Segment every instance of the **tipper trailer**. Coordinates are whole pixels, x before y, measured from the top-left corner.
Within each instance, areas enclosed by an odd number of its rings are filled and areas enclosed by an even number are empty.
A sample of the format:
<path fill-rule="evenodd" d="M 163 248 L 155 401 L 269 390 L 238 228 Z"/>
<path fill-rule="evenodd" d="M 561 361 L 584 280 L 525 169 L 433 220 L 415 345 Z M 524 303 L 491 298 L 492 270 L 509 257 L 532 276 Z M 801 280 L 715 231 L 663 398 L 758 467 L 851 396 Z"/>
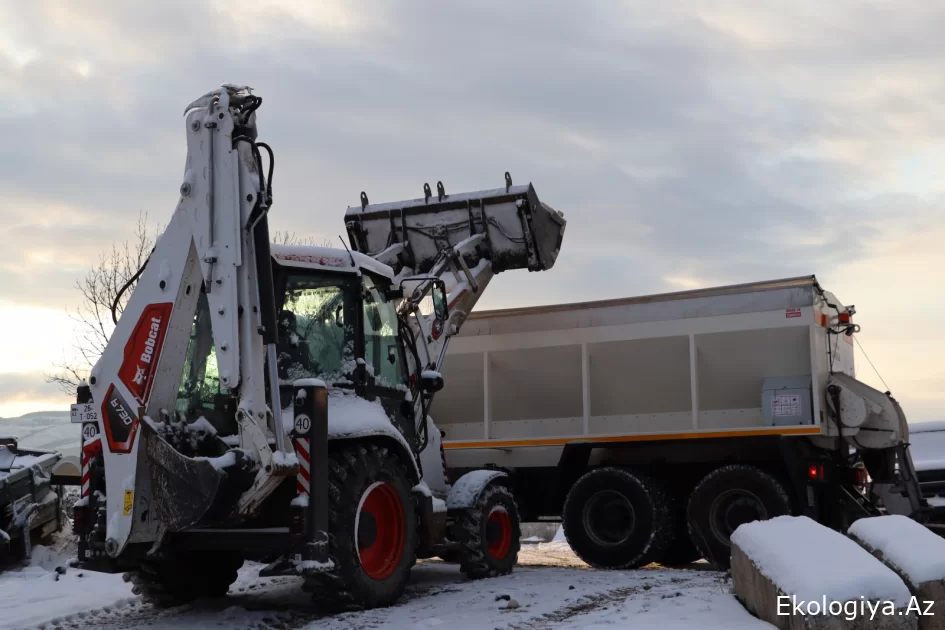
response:
<path fill-rule="evenodd" d="M 814 276 L 789 279 L 625 299 L 473 313 L 451 345 L 442 373 L 448 384 L 430 410 L 442 432 L 452 476 L 473 468 L 496 467 L 511 475 L 523 521 L 561 517 L 568 542 L 582 559 L 597 567 L 638 567 L 650 562 L 685 563 L 703 557 L 722 568 L 729 565 L 730 535 L 739 524 L 787 513 L 804 514 L 842 531 L 858 517 L 886 511 L 926 519 L 928 508 L 919 491 L 908 449 L 908 424 L 896 399 L 855 380 L 853 309 L 822 288 Z"/>

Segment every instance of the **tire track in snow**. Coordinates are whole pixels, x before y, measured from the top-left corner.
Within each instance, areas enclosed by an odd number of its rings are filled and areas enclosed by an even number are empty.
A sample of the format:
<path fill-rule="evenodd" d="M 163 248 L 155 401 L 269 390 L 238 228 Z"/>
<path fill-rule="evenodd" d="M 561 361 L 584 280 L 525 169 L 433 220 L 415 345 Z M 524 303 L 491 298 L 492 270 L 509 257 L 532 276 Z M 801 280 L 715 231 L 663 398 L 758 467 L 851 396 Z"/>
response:
<path fill-rule="evenodd" d="M 648 592 L 655 594 L 665 591 L 674 591 L 685 587 L 690 583 L 698 581 L 698 576 L 674 578 L 667 584 L 663 584 L 656 587 L 644 584 L 623 587 L 583 596 L 573 603 L 559 608 L 529 620 L 509 626 L 509 630 L 533 630 L 552 627 L 557 624 L 585 614 L 597 611 L 611 604 L 617 604 L 622 602 L 632 595 Z"/>

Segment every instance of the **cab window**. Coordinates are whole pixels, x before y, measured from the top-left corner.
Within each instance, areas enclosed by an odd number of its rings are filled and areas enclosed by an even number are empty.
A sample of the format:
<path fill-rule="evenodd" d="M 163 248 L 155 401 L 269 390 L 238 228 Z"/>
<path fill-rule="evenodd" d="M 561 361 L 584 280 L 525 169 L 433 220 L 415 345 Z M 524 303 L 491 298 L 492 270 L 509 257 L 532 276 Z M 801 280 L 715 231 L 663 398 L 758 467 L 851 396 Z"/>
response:
<path fill-rule="evenodd" d="M 394 303 L 387 300 L 384 294 L 369 277 L 364 276 L 362 286 L 363 324 L 365 348 L 365 361 L 369 377 L 373 376 L 375 386 L 406 391 L 407 379 L 399 337 L 399 324 Z"/>

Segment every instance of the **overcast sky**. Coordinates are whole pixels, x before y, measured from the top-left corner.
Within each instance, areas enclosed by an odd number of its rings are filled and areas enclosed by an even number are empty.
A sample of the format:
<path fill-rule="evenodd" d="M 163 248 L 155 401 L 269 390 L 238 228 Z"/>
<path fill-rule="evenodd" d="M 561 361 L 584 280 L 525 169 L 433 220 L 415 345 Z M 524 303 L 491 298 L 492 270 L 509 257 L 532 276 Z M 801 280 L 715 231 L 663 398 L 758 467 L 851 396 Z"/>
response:
<path fill-rule="evenodd" d="M 0 2 L 0 273 L 0 417 L 69 405 L 42 377 L 70 344 L 71 326 L 64 310 L 78 303 L 73 284 L 110 243 L 130 237 L 139 211 L 165 222 L 176 204 L 186 148 L 182 113 L 186 103 L 224 82 L 248 84 L 265 100 L 258 117 L 261 136 L 276 150 L 274 228 L 334 240 L 343 230 L 342 213 L 365 189 L 373 202 L 419 197 L 424 182 L 443 181 L 449 193 L 499 186 L 507 169 L 516 183 L 533 182 L 542 200 L 564 212 L 569 222 L 561 257 L 549 274 L 510 273 L 495 280 L 479 308 L 598 299 L 810 274 L 857 309 L 864 347 L 913 421 L 945 418 L 944 221 L 942 210 L 945 164 L 945 5 L 927 1 L 861 2 L 588 2 L 298 2 L 286 0 L 198 0 L 140 3 L 115 0 L 56 2 Z M 878 383 L 865 359 L 859 356 L 860 377 Z"/>

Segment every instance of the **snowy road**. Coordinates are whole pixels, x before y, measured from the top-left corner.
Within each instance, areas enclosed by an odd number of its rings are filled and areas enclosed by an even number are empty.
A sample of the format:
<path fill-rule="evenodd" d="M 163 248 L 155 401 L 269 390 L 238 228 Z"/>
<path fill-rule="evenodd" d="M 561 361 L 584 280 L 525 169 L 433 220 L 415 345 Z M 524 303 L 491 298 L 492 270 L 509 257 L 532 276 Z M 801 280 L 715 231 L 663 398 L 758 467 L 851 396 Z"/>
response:
<path fill-rule="evenodd" d="M 77 630 L 82 629 L 123 630 L 138 628 L 188 630 L 215 628 L 246 630 L 287 629 L 441 628 L 452 630 L 498 628 L 522 630 L 544 628 L 611 628 L 631 625 L 635 628 L 722 630 L 769 630 L 773 627 L 756 619 L 744 611 L 729 592 L 729 585 L 718 573 L 701 570 L 670 570 L 654 568 L 622 572 L 595 571 L 582 564 L 565 546 L 553 545 L 528 545 L 522 552 L 520 565 L 511 576 L 475 582 L 464 581 L 456 566 L 431 561 L 416 565 L 407 594 L 400 604 L 392 608 L 326 617 L 316 613 L 301 590 L 299 580 L 290 578 L 262 579 L 255 576 L 258 566 L 246 566 L 226 599 L 158 611 L 135 598 L 120 577 L 85 573 L 70 569 L 56 580 L 52 558 L 33 562 L 35 566 L 0 576 L 0 628 Z M 520 607 L 510 609 L 503 595 L 517 601 Z"/>

